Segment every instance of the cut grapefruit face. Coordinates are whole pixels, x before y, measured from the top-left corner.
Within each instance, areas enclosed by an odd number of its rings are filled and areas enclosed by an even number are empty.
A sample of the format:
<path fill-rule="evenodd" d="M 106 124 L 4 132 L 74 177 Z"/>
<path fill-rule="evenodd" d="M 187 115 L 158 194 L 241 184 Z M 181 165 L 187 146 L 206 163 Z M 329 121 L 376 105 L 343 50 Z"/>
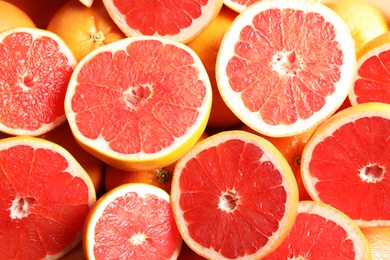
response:
<path fill-rule="evenodd" d="M 197 141 L 204 131 L 210 113 L 212 96 L 211 84 L 206 71 L 198 56 L 188 47 L 175 41 L 151 36 L 134 36 L 104 46 L 92 52 L 78 63 L 69 84 L 65 100 L 65 110 L 67 118 L 75 137 L 84 148 L 107 163 L 122 170 L 149 170 L 163 167 L 172 163 L 178 159 Z"/>
<path fill-rule="evenodd" d="M 355 222 L 342 212 L 324 203 L 311 201 L 299 201 L 298 214 L 293 227 L 284 241 L 280 246 L 263 260 L 284 259 L 334 259 L 367 260 L 371 259 L 370 247 L 366 238 Z"/>
<path fill-rule="evenodd" d="M 390 104 L 370 102 L 358 105 L 344 109 L 333 116 L 315 130 L 305 147 L 302 155 L 301 166 L 302 180 L 309 194 L 314 200 L 324 202 L 342 211 L 362 227 L 371 226 L 390 226 L 390 209 L 386 205 L 390 205 L 390 178 L 389 174 L 390 164 Z"/>
<path fill-rule="evenodd" d="M 102 0 L 105 6 L 112 19 L 127 36 L 133 36 L 142 35 L 163 37 L 185 43 L 194 38 L 206 28 L 217 15 L 223 4 L 223 0 L 208 0 L 198 1 L 194 0 L 184 1 L 178 1 L 166 0 L 162 1 L 118 0 Z"/>
<path fill-rule="evenodd" d="M 355 71 L 356 57 L 353 40 L 348 27 L 342 19 L 333 11 L 322 4 L 296 0 L 274 0 L 259 2 L 250 6 L 236 18 L 222 40 L 216 63 L 216 75 L 219 90 L 223 99 L 233 112 L 248 126 L 260 133 L 276 137 L 296 135 L 312 129 L 334 113 L 346 98 L 351 87 Z"/>
<path fill-rule="evenodd" d="M 48 132 L 65 121 L 64 104 L 65 93 L 71 75 L 76 64 L 76 60 L 70 50 L 62 40 L 55 34 L 48 31 L 35 28 L 28 28 L 19 27 L 3 31 L 0 35 L 0 85 L 0 131 L 13 135 L 25 135 L 36 136 Z"/>
<path fill-rule="evenodd" d="M 353 86 L 350 91 L 349 98 L 352 105 L 369 102 L 381 102 L 390 104 L 390 31 L 375 38 L 366 44 L 357 54 L 357 74 Z"/>
<path fill-rule="evenodd" d="M 293 224 L 297 213 L 298 197 L 298 190 L 292 170 L 283 156 L 272 144 L 259 136 L 238 130 L 222 132 L 211 136 L 198 143 L 178 161 L 173 174 L 171 193 L 171 202 L 177 225 L 186 244 L 199 254 L 208 259 L 259 259 L 273 250 L 283 241 Z"/>
<path fill-rule="evenodd" d="M 1 214 L 1 225 L 0 250 L 4 259 L 57 259 L 64 255 L 81 242 L 82 232 L 84 221 L 91 207 L 95 203 L 96 197 L 94 187 L 92 182 L 88 175 L 76 160 L 63 148 L 49 141 L 33 137 L 11 137 L 0 140 L 0 192 L 2 197 L 0 210 Z"/>
<path fill-rule="evenodd" d="M 83 245 L 85 254 L 88 259 L 177 259 L 181 249 L 182 241 L 180 234 L 175 223 L 170 203 L 169 195 L 164 190 L 149 184 L 134 183 L 132 184 L 124 184 L 104 194 L 98 201 L 91 210 L 86 221 L 83 237 Z"/>

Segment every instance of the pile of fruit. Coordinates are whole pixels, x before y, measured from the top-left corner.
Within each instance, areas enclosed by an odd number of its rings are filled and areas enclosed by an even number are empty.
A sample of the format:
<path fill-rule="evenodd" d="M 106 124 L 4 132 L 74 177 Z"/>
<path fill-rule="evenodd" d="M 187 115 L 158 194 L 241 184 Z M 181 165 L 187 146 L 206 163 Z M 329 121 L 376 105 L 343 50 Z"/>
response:
<path fill-rule="evenodd" d="M 389 259 L 390 249 L 390 4 L 377 0 L 214 0 L 198 1 L 64 0 L 50 1 L 0 0 L 0 161 L 1 227 L 0 246 L 3 259 L 290 259 Z"/>

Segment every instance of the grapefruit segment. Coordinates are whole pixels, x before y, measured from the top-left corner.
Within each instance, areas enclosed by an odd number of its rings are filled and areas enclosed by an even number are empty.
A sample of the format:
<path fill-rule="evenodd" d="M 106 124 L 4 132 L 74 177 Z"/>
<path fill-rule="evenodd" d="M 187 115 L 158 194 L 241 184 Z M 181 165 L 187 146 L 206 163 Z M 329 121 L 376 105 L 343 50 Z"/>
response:
<path fill-rule="evenodd" d="M 297 0 L 291 1 L 262 1 L 250 6 L 235 19 L 221 42 L 216 64 L 216 72 L 218 87 L 223 99 L 233 112 L 246 124 L 258 132 L 267 135 L 277 137 L 296 135 L 314 128 L 337 110 L 347 96 L 353 80 L 356 60 L 353 42 L 349 29 L 343 20 L 335 13 L 323 4 Z"/>
<path fill-rule="evenodd" d="M 243 131 L 229 131 L 216 134 L 198 143 L 178 161 L 173 174 L 171 193 L 172 206 L 176 221 L 184 241 L 197 253 L 209 259 L 215 259 L 258 258 L 267 254 L 280 244 L 294 221 L 298 197 L 297 185 L 290 167 L 277 149 L 264 139 Z"/>
<path fill-rule="evenodd" d="M 72 130 L 76 138 L 84 148 L 107 163 L 124 170 L 149 170 L 163 167 L 174 162 L 182 155 L 197 141 L 204 131 L 210 113 L 212 96 L 210 81 L 201 61 L 193 51 L 183 44 L 171 40 L 149 36 L 130 37 L 102 47 L 88 54 L 77 66 L 72 76 L 65 98 L 66 115 Z"/>

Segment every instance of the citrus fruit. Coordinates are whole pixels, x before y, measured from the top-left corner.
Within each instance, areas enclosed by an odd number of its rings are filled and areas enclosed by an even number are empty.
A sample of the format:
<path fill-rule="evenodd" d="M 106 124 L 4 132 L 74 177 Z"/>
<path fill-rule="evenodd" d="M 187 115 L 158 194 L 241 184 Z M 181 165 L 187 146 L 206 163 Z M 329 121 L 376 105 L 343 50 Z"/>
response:
<path fill-rule="evenodd" d="M 195 38 L 188 43 L 187 46 L 194 50 L 202 61 L 209 76 L 213 92 L 212 110 L 211 111 L 208 122 L 208 126 L 222 128 L 231 127 L 240 124 L 241 120 L 229 109 L 223 100 L 218 90 L 218 89 L 215 77 L 215 67 L 216 59 L 222 38 L 228 28 L 237 15 L 237 13 L 225 6 L 223 6 L 216 18 L 215 17 L 208 27 Z"/>
<path fill-rule="evenodd" d="M 250 6 L 235 19 L 222 40 L 216 63 L 216 73 L 218 88 L 225 102 L 241 121 L 256 131 L 269 136 L 279 137 L 296 135 L 313 129 L 336 111 L 346 98 L 351 87 L 355 72 L 356 57 L 353 40 L 346 24 L 336 13 L 323 4 L 297 0 L 273 0 L 259 2 Z"/>
<path fill-rule="evenodd" d="M 178 257 L 178 260 L 205 260 L 207 259 L 201 256 L 195 252 L 188 246 L 184 243 L 183 242 L 182 247 L 180 253 Z"/>
<path fill-rule="evenodd" d="M 60 36 L 73 52 L 77 60 L 80 61 L 86 54 L 99 47 L 126 37 L 123 33 L 112 20 L 108 14 L 101 0 L 96 0 L 91 7 L 84 6 L 79 0 L 70 0 L 57 11 L 51 19 L 47 27 L 48 30 L 53 32 Z"/>
<path fill-rule="evenodd" d="M 372 39 L 390 30 L 387 23 L 385 15 L 381 9 L 380 9 L 372 3 L 368 2 L 365 0 L 345 0 L 341 1 L 337 0 L 323 0 L 323 3 L 329 7 L 337 13 L 346 23 L 351 30 L 351 34 L 355 42 L 355 48 L 357 52 L 368 42 Z"/>
<path fill-rule="evenodd" d="M 283 241 L 293 224 L 296 216 L 298 201 L 298 190 L 292 171 L 284 157 L 271 143 L 256 135 L 241 130 L 231 130 L 217 133 L 196 144 L 177 162 L 172 179 L 171 198 L 172 207 L 176 222 L 183 239 L 196 253 L 208 259 L 258 259 L 272 251 Z"/>
<path fill-rule="evenodd" d="M 357 74 L 352 88 L 349 94 L 349 98 L 352 105 L 369 102 L 377 102 L 390 103 L 390 72 L 389 74 L 390 66 L 390 32 L 387 32 L 373 39 L 364 46 L 357 55 Z"/>
<path fill-rule="evenodd" d="M 66 120 L 64 109 L 64 99 L 67 86 L 76 63 L 76 61 L 72 53 L 63 41 L 55 34 L 45 30 L 34 28 L 17 27 L 0 33 L 0 74 L 1 96 L 0 101 L 1 105 L 0 110 L 0 131 L 13 135 L 27 135 L 36 136 L 52 130 Z"/>
<path fill-rule="evenodd" d="M 170 199 L 168 193 L 161 189 L 152 185 L 137 183 L 131 184 L 124 184 L 104 194 L 97 202 L 91 210 L 87 218 L 83 235 L 83 245 L 85 254 L 88 259 L 176 259 L 179 254 L 182 242 L 179 232 L 175 223 L 170 203 Z"/>
<path fill-rule="evenodd" d="M 258 135 L 272 143 L 282 154 L 285 158 L 289 164 L 293 172 L 298 186 L 299 196 L 299 200 L 311 200 L 311 198 L 307 192 L 304 186 L 301 178 L 300 167 L 300 163 L 302 155 L 303 150 L 313 131 L 309 131 L 298 135 L 285 137 L 272 137 L 260 134 L 255 131 L 246 125 L 240 126 L 240 130 L 246 131 Z"/>
<path fill-rule="evenodd" d="M 371 259 L 371 254 L 369 245 L 367 240 L 354 221 L 340 211 L 324 203 L 311 201 L 299 201 L 298 214 L 293 227 L 286 238 L 280 246 L 264 259 L 314 259 L 336 259 L 367 260 Z"/>
<path fill-rule="evenodd" d="M 64 3 L 69 0 L 54 0 L 56 1 L 40 0 L 29 1 L 23 0 L 5 0 L 11 3 L 18 7 L 26 13 L 33 21 L 37 27 L 42 29 L 46 29 L 47 25 L 51 18 L 55 13 Z"/>
<path fill-rule="evenodd" d="M 389 104 L 370 102 L 347 108 L 334 115 L 316 129 L 311 136 L 302 153 L 301 168 L 302 179 L 307 191 L 314 200 L 324 202 L 342 211 L 357 223 L 360 227 L 390 225 L 390 208 L 386 206 L 390 204 L 390 188 L 388 170 L 390 166 L 390 108 Z"/>
<path fill-rule="evenodd" d="M 204 30 L 217 15 L 223 4 L 223 0 L 189 1 L 177 1 L 167 0 L 163 1 L 131 0 L 102 0 L 108 12 L 113 20 L 124 33 L 128 36 L 144 35 L 153 36 L 157 36 L 167 38 L 185 43 L 191 40 Z"/>
<path fill-rule="evenodd" d="M 200 137 L 205 129 L 211 108 L 212 94 L 210 82 L 206 71 L 198 56 L 186 45 L 169 39 L 151 36 L 133 36 L 101 47 L 93 51 L 80 61 L 76 67 L 69 84 L 65 99 L 65 110 L 70 126 L 75 137 L 85 149 L 108 164 L 123 170 L 147 170 L 156 169 L 171 164 L 182 156 Z"/>
<path fill-rule="evenodd" d="M 0 0 L 0 32 L 11 28 L 18 27 L 30 27 L 35 28 L 36 26 L 30 17 L 21 9 L 17 6 L 13 4 L 6 1 Z"/>
<path fill-rule="evenodd" d="M 171 189 L 171 185 L 172 175 L 175 163 L 161 168 L 145 171 L 127 171 L 119 169 L 110 165 L 106 166 L 104 177 L 105 190 L 109 191 L 123 184 L 130 183 L 144 183 L 156 186 L 162 189 L 168 193 L 170 193 Z"/>
<path fill-rule="evenodd" d="M 1 230 L 0 245 L 3 259 L 56 259 L 70 251 L 80 242 L 84 221 L 91 207 L 95 203 L 96 197 L 94 187 L 92 182 L 88 175 L 72 155 L 59 145 L 49 141 L 34 137 L 19 136 L 7 138 L 0 140 L 0 159 L 1 169 L 0 173 L 2 198 L 1 203 Z"/>
<path fill-rule="evenodd" d="M 387 260 L 390 254 L 390 227 L 388 226 L 386 227 L 376 227 L 360 228 L 367 239 L 370 246 L 372 257 L 372 259 L 379 260 Z"/>
<path fill-rule="evenodd" d="M 173 172 L 176 165 L 176 161 L 172 163 L 163 167 L 145 171 L 127 171 L 119 169 L 108 164 L 105 169 L 104 180 L 105 190 L 108 191 L 114 188 L 123 184 L 130 183 L 144 183 L 153 185 L 165 190 L 169 195 L 171 190 L 171 184 Z M 208 137 L 208 133 L 204 132 L 199 139 L 198 142 Z"/>
<path fill-rule="evenodd" d="M 105 163 L 100 160 L 92 155 L 82 148 L 74 138 L 68 123 L 65 122 L 59 126 L 51 131 L 40 136 L 39 137 L 53 142 L 61 146 L 67 150 L 75 158 L 88 174 L 93 182 L 96 193 L 99 194 L 103 187 L 105 168 Z"/>

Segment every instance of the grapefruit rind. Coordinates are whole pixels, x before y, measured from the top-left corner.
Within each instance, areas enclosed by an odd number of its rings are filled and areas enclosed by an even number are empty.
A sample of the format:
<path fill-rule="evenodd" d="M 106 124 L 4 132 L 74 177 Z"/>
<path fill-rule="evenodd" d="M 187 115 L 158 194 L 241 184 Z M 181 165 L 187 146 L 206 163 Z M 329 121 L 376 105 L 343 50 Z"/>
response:
<path fill-rule="evenodd" d="M 369 82 L 371 81 L 376 83 L 380 83 L 385 85 L 384 80 L 385 82 L 386 78 L 382 79 L 365 79 L 359 74 L 359 70 L 366 61 L 372 57 L 377 56 L 383 52 L 390 51 L 390 32 L 387 32 L 378 36 L 367 43 L 357 52 L 357 61 L 356 68 L 357 72 L 354 80 L 354 84 L 358 79 L 363 79 Z M 381 100 L 381 94 L 378 89 L 377 92 L 372 92 L 372 98 L 368 101 L 358 101 L 359 96 L 355 92 L 355 84 L 350 90 L 348 97 L 350 102 L 353 106 L 357 105 L 363 102 L 379 102 L 390 103 L 390 100 Z M 365 95 L 369 95 L 369 89 L 365 89 Z M 390 68 L 385 67 L 385 64 L 382 64 L 387 71 Z M 387 79 L 390 77 L 388 74 Z M 366 84 L 369 85 L 369 83 Z M 377 97 L 374 96 L 377 95 Z"/>
<path fill-rule="evenodd" d="M 250 6 L 237 16 L 223 38 L 218 54 L 216 65 L 216 74 L 219 92 L 227 105 L 241 121 L 259 133 L 274 137 L 280 137 L 296 135 L 313 129 L 335 112 L 341 105 L 347 96 L 352 86 L 355 75 L 356 57 L 353 38 L 351 36 L 350 29 L 342 19 L 331 9 L 320 3 L 301 0 L 264 0 L 256 3 Z M 327 21 L 332 23 L 337 30 L 337 34 L 334 40 L 338 42 L 343 54 L 343 63 L 340 67 L 341 75 L 339 81 L 334 84 L 335 90 L 333 94 L 326 97 L 326 103 L 322 108 L 307 119 L 298 118 L 296 122 L 291 124 L 283 124 L 271 125 L 264 121 L 259 115 L 258 111 L 252 113 L 245 105 L 241 98 L 241 93 L 232 90 L 229 77 L 226 72 L 229 60 L 235 53 L 235 43 L 237 42 L 244 27 L 250 26 L 254 17 L 262 12 L 273 8 L 278 9 L 290 9 L 317 13 L 324 17 Z"/>
<path fill-rule="evenodd" d="M 203 31 L 211 22 L 218 14 L 223 4 L 223 0 L 208 0 L 206 5 L 201 6 L 201 16 L 195 19 L 192 19 L 191 26 L 184 28 L 180 28 L 180 33 L 171 35 L 160 35 L 157 31 L 152 35 L 147 36 L 152 36 L 161 37 L 173 40 L 184 43 L 186 43 L 193 39 Z M 128 25 L 126 19 L 126 15 L 122 14 L 115 5 L 113 0 L 103 0 L 104 5 L 105 5 L 108 12 L 113 20 L 126 36 L 137 36 L 146 35 Z M 164 15 L 172 16 L 169 13 L 164 14 L 158 13 L 153 14 L 156 19 L 156 23 L 159 23 L 158 18 L 163 18 Z M 140 13 L 137 15 L 143 16 L 144 14 Z M 170 17 L 170 19 L 175 19 L 172 17 Z M 165 7 L 168 9 L 170 7 Z M 174 22 L 172 20 L 172 25 Z"/>
<path fill-rule="evenodd" d="M 57 144 L 47 140 L 35 137 L 27 136 L 16 136 L 14 137 L 10 137 L 4 138 L 0 140 L 0 150 L 6 150 L 20 145 L 25 146 L 29 146 L 35 149 L 45 149 L 53 151 L 59 154 L 65 158 L 69 165 L 66 171 L 68 173 L 83 180 L 87 188 L 88 192 L 88 200 L 87 205 L 91 208 L 95 204 L 96 200 L 96 192 L 92 181 L 88 174 L 72 155 L 66 150 L 61 146 Z M 82 230 L 80 230 L 73 241 L 69 244 L 61 251 L 55 254 L 50 254 L 46 255 L 46 259 L 58 259 L 65 255 L 79 245 L 82 239 Z M 31 196 L 35 196 L 32 193 Z M 70 221 L 76 221 L 74 219 Z M 78 221 L 84 221 L 79 219 Z M 27 236 L 29 234 L 24 234 Z"/>
<path fill-rule="evenodd" d="M 121 197 L 122 197 L 129 193 L 134 192 L 140 197 L 142 198 L 150 196 L 155 196 L 170 203 L 170 197 L 168 193 L 162 189 L 152 185 L 143 183 L 129 183 L 120 185 L 105 193 L 95 204 L 91 209 L 90 213 L 87 217 L 83 232 L 83 247 L 85 255 L 90 259 L 95 259 L 94 255 L 95 235 L 95 228 L 97 223 L 102 216 L 104 211 L 110 203 Z M 174 253 L 170 259 L 177 259 L 182 245 L 181 237 L 177 243 L 177 249 Z"/>
<path fill-rule="evenodd" d="M 356 121 L 356 120 L 367 117 L 382 117 L 390 120 L 390 105 L 377 102 L 369 102 L 346 108 L 335 114 L 317 127 L 311 136 L 302 153 L 301 166 L 301 175 L 303 183 L 308 193 L 313 200 L 323 202 L 332 206 L 332 202 L 322 200 L 319 192 L 316 188 L 316 184 L 320 181 L 317 177 L 313 176 L 310 170 L 310 163 L 312 156 L 312 154 L 317 145 L 328 137 L 332 136 L 332 134 L 345 124 Z M 352 218 L 359 227 L 390 226 L 390 219 L 385 220 L 381 219 L 368 220 Z M 360 205 L 349 205 L 357 211 L 359 207 L 363 207 L 364 202 Z M 351 197 L 356 195 L 351 193 Z M 373 204 L 378 203 L 375 200 Z M 334 187 L 336 189 L 340 188 Z M 342 211 L 342 209 L 337 209 Z"/>
<path fill-rule="evenodd" d="M 106 163 L 123 170 L 135 171 L 157 169 L 168 165 L 179 159 L 189 148 L 196 143 L 203 133 L 206 127 L 211 110 L 212 96 L 212 92 L 210 80 L 202 62 L 194 51 L 187 46 L 176 41 L 153 36 L 134 36 L 117 41 L 98 48 L 87 55 L 78 63 L 74 71 L 70 80 L 65 98 L 65 113 L 73 134 L 81 146 L 89 152 Z M 117 152 L 111 149 L 105 139 L 101 137 L 93 140 L 86 137 L 80 132 L 77 126 L 76 115 L 72 108 L 72 101 L 78 82 L 79 73 L 88 62 L 100 53 L 107 52 L 113 53 L 124 50 L 128 45 L 138 41 L 153 41 L 151 40 L 159 41 L 164 44 L 170 44 L 182 49 L 189 53 L 192 57 L 194 62 L 193 66 L 197 67 L 199 80 L 203 82 L 205 87 L 205 95 L 201 106 L 197 108 L 198 114 L 196 121 L 186 132 L 183 136 L 176 138 L 174 144 L 158 152 L 149 154 L 141 152 L 134 154 L 125 154 Z"/>
<path fill-rule="evenodd" d="M 279 245 L 280 245 L 292 227 L 297 214 L 298 202 L 298 187 L 293 173 L 288 163 L 281 153 L 267 140 L 259 136 L 240 130 L 231 130 L 217 133 L 199 142 L 190 149 L 177 163 L 173 174 L 171 192 L 171 203 L 175 219 L 180 232 L 183 239 L 190 248 L 198 254 L 208 259 L 228 259 L 212 248 L 206 248 L 193 239 L 189 233 L 186 220 L 184 217 L 184 212 L 180 205 L 180 198 L 181 194 L 180 183 L 181 173 L 188 161 L 195 157 L 199 153 L 211 147 L 216 146 L 230 140 L 238 139 L 248 143 L 254 144 L 262 149 L 265 155 L 279 171 L 283 179 L 282 184 L 285 187 L 287 196 L 286 202 L 285 213 L 280 223 L 279 228 L 273 235 L 265 246 L 259 249 L 255 254 L 238 257 L 235 259 L 258 259 L 268 254 Z M 217 210 L 219 205 L 215 205 Z"/>
<path fill-rule="evenodd" d="M 5 38 L 10 36 L 16 33 L 27 33 L 31 35 L 34 41 L 35 40 L 42 37 L 48 37 L 52 39 L 57 43 L 59 48 L 59 52 L 63 53 L 68 60 L 68 65 L 74 69 L 77 63 L 77 62 L 72 52 L 61 38 L 56 34 L 49 31 L 37 28 L 21 27 L 16 27 L 0 32 L 0 43 L 2 43 Z M 63 115 L 59 116 L 53 121 L 48 123 L 40 122 L 40 127 L 36 127 L 29 129 L 11 127 L 6 124 L 0 119 L 0 131 L 11 135 L 18 136 L 37 136 L 46 133 L 50 131 L 61 124 L 66 121 L 66 117 L 64 113 Z M 51 114 L 53 111 L 37 111 L 36 114 L 40 113 L 44 115 Z M 22 120 L 23 114 L 18 114 L 14 112 L 12 113 L 18 115 L 15 119 L 15 121 Z M 23 73 L 27 74 L 31 71 L 28 70 L 34 69 L 36 70 L 38 68 L 23 68 L 26 69 Z M 39 100 L 34 100 L 27 106 L 36 106 L 35 102 L 39 102 Z M 17 72 L 21 75 L 18 75 L 19 78 L 24 78 L 25 76 L 22 72 Z M 6 113 L 11 112 L 12 106 L 9 105 Z M 6 93 L 7 89 L 6 90 L 4 96 L 9 95 L 9 93 Z M 17 84 L 22 85 L 22 82 L 17 82 Z M 33 78 L 35 81 L 40 79 Z M 15 97 L 16 100 L 20 97 Z M 21 112 L 26 114 L 26 111 Z M 47 70 L 52 69 L 48 67 Z M 5 103 L 8 100 L 4 100 Z M 32 90 L 33 88 L 29 89 Z"/>

